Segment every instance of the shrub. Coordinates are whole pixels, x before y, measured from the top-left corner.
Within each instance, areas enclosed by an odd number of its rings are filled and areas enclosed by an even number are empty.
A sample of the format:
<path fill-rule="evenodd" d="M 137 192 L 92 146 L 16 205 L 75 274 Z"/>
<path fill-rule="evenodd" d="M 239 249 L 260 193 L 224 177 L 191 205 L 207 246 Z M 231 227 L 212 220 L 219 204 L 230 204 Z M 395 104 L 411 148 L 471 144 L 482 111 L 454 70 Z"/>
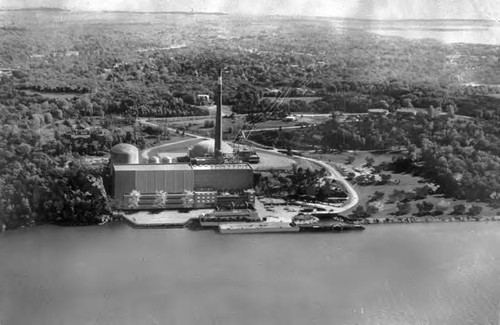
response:
<path fill-rule="evenodd" d="M 366 218 L 370 216 L 367 212 L 363 206 L 359 205 L 357 208 L 352 211 L 352 216 L 356 218 Z"/>
<path fill-rule="evenodd" d="M 382 202 L 383 201 L 374 201 L 367 203 L 366 210 L 366 212 L 370 215 L 376 214 L 377 213 L 381 211 L 383 211 L 384 205 Z"/>
<path fill-rule="evenodd" d="M 472 205 L 468 211 L 467 214 L 470 216 L 474 216 L 479 215 L 482 211 L 482 206 L 476 205 Z"/>
<path fill-rule="evenodd" d="M 412 207 L 410 202 L 398 202 L 397 205 L 398 210 L 397 214 L 399 215 L 403 215 L 411 213 Z"/>
<path fill-rule="evenodd" d="M 419 211 L 419 215 L 426 216 L 424 215 L 429 215 L 433 208 L 434 208 L 434 204 L 430 202 L 424 201 L 420 203 L 417 203 L 417 207 Z"/>
<path fill-rule="evenodd" d="M 458 204 L 453 207 L 453 209 L 452 214 L 457 215 L 461 215 L 465 214 L 466 210 L 466 206 L 463 204 Z"/>

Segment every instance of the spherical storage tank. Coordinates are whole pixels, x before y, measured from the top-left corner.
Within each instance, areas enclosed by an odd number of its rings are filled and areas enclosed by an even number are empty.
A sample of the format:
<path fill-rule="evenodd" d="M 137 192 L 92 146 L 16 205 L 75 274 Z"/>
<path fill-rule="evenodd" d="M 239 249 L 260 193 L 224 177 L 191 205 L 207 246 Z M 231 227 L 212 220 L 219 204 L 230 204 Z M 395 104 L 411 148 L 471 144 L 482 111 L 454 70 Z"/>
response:
<path fill-rule="evenodd" d="M 133 145 L 124 143 L 120 143 L 111 148 L 111 162 L 117 164 L 139 164 L 139 152 L 138 148 Z"/>
<path fill-rule="evenodd" d="M 189 154 L 190 158 L 214 156 L 215 140 L 210 139 L 200 142 L 195 145 L 189 150 Z M 225 142 L 222 141 L 221 146 L 221 153 L 224 155 L 229 155 L 233 153 L 233 148 Z"/>

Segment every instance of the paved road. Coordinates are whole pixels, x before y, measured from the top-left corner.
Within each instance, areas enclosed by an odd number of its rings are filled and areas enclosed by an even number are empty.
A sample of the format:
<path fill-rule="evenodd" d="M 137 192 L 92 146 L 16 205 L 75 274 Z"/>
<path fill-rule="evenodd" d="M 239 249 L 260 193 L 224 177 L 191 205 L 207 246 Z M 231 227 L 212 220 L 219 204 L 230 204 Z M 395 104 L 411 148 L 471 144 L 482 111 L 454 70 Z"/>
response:
<path fill-rule="evenodd" d="M 357 193 L 353 187 L 341 174 L 336 168 L 322 161 L 310 158 L 304 157 L 299 158 L 310 161 L 315 163 L 325 168 L 330 174 L 327 178 L 335 180 L 343 185 L 345 189 L 348 193 L 348 199 L 345 205 L 341 207 L 333 207 L 329 205 L 323 204 L 315 204 L 316 206 L 321 207 L 327 210 L 334 210 L 330 212 L 341 213 L 346 211 L 354 207 L 359 202 L 359 197 Z"/>
<path fill-rule="evenodd" d="M 163 148 L 179 144 L 192 141 L 196 139 L 203 139 L 204 137 L 194 134 L 189 133 L 185 133 L 185 134 L 188 138 L 179 141 L 162 144 L 152 147 L 145 149 L 141 152 L 141 157 L 142 159 L 147 161 L 149 159 L 149 155 L 150 151 L 156 149 Z M 159 125 L 149 122 L 145 121 L 145 119 L 138 119 L 138 122 L 141 124 L 153 126 L 157 126 Z M 175 132 L 175 129 L 168 128 L 170 132 Z"/>

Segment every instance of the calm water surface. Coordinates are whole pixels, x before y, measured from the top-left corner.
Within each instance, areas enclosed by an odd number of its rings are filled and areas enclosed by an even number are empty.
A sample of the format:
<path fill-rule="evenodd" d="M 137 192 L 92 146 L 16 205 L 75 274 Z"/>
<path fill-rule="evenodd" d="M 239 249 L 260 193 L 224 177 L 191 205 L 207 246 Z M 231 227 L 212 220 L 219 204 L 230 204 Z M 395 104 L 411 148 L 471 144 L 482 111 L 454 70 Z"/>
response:
<path fill-rule="evenodd" d="M 498 324 L 500 297 L 500 223 L 440 224 L 371 226 L 363 233 L 326 234 L 274 234 L 222 235 L 209 231 L 195 232 L 181 229 L 163 230 L 140 230 L 121 225 L 75 228 L 42 227 L 0 234 L 0 324 L 42 325 L 75 324 L 331 324 Z"/>

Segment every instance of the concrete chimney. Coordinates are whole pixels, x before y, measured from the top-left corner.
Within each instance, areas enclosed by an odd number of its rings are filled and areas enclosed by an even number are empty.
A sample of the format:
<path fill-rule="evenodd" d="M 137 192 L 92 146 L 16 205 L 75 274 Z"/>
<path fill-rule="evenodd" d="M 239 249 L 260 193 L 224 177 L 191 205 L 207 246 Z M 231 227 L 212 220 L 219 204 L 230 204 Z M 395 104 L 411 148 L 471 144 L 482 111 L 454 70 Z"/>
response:
<path fill-rule="evenodd" d="M 217 106 L 216 110 L 215 133 L 215 147 L 214 149 L 215 157 L 220 157 L 221 153 L 222 131 L 222 68 L 219 68 L 218 75 L 218 83 L 216 97 L 216 106 Z"/>

